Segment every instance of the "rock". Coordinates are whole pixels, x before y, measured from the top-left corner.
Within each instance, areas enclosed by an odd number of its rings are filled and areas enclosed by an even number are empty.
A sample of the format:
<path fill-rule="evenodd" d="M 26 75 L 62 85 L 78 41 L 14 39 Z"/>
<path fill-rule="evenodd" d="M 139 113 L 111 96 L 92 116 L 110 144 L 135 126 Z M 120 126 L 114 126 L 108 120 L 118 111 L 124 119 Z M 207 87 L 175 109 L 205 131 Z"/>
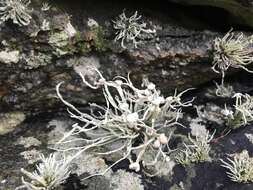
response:
<path fill-rule="evenodd" d="M 25 120 L 25 114 L 21 112 L 12 112 L 8 113 L 4 113 L 0 114 L 0 135 L 3 135 L 13 131 L 15 128 Z"/>
<path fill-rule="evenodd" d="M 82 83 L 79 73 L 83 73 L 91 83 L 96 81 L 98 75 L 91 69 L 94 67 L 100 70 L 106 79 L 112 79 L 116 76 L 127 77 L 128 72 L 134 85 L 140 87 L 143 78 L 149 78 L 165 96 L 173 93 L 176 88 L 180 91 L 190 87 L 205 88 L 206 93 L 193 91 L 189 91 L 185 98 L 190 98 L 197 93 L 197 107 L 199 111 L 200 120 L 194 120 L 195 110 L 186 108 L 182 111 L 187 113 L 179 119 L 186 126 L 190 125 L 193 135 L 204 133 L 209 129 L 218 129 L 214 140 L 211 144 L 210 160 L 184 168 L 175 163 L 173 152 L 167 156 L 165 160 L 159 160 L 155 168 L 150 167 L 150 172 L 159 170 L 159 175 L 151 178 L 144 174 L 143 167 L 145 163 L 140 162 L 140 172 L 129 171 L 129 163 L 124 160 L 114 166 L 103 176 L 95 176 L 86 180 L 81 180 L 90 175 L 103 172 L 120 156 L 116 154 L 108 155 L 95 155 L 91 152 L 85 152 L 71 163 L 72 175 L 59 189 L 80 190 L 85 188 L 89 190 L 116 190 L 120 189 L 149 190 L 186 189 L 203 190 L 224 189 L 235 190 L 252 189 L 252 184 L 242 184 L 231 183 L 226 174 L 226 170 L 220 166 L 219 159 L 236 152 L 246 149 L 252 154 L 253 131 L 251 126 L 239 128 L 224 136 L 219 136 L 225 127 L 224 122 L 224 117 L 221 113 L 225 100 L 221 98 L 218 102 L 215 93 L 215 85 L 208 83 L 219 76 L 211 70 L 213 41 L 217 36 L 222 37 L 223 33 L 204 30 L 191 29 L 174 22 L 166 12 L 142 2 L 120 2 L 88 0 L 84 1 L 79 0 L 76 7 L 71 1 L 52 1 L 52 8 L 46 11 L 41 11 L 41 0 L 35 0 L 30 4 L 33 9 L 31 22 L 28 26 L 20 27 L 10 21 L 0 25 L 0 39 L 5 39 L 0 45 L 0 81 L 0 173 L 0 189 L 13 189 L 22 184 L 20 168 L 24 168 L 33 171 L 41 153 L 48 155 L 56 149 L 65 149 L 78 146 L 83 146 L 83 141 L 72 141 L 70 145 L 57 143 L 71 128 L 76 121 L 70 119 L 62 109 L 67 107 L 56 98 L 55 86 L 61 82 L 65 82 L 59 90 L 66 100 L 81 108 L 85 113 L 89 111 L 87 104 L 94 102 L 103 104 L 102 100 L 103 92 L 91 89 Z M 158 31 L 154 37 L 148 36 L 140 37 L 137 49 L 130 43 L 126 43 L 126 49 L 122 48 L 120 43 L 114 41 L 115 33 L 111 20 L 116 18 L 125 9 L 127 15 L 131 15 L 139 6 L 143 21 Z M 208 0 L 204 2 L 197 0 L 168 0 L 184 4 L 214 6 L 228 10 L 234 16 L 237 23 L 252 26 L 251 8 L 250 1 L 241 1 L 231 0 L 229 5 L 224 1 Z M 172 127 L 165 133 L 173 131 L 169 146 L 173 150 L 178 150 L 187 137 L 190 128 Z M 242 73 L 242 77 L 247 77 L 248 85 L 239 83 L 240 88 L 234 88 L 235 91 L 252 92 L 252 77 L 247 76 Z M 59 154 L 73 155 L 74 151 L 63 151 Z M 121 147 L 119 142 L 112 145 L 114 147 Z M 149 158 L 153 160 L 154 155 L 150 154 Z M 237 80 L 237 75 L 230 75 Z M 213 89 L 208 92 L 210 85 Z M 240 11 L 235 11 L 236 6 Z M 228 73 L 227 77 L 234 71 Z"/>
<path fill-rule="evenodd" d="M 249 0 L 204 0 L 206 1 L 198 0 L 169 0 L 167 1 L 178 3 L 185 5 L 207 6 L 216 7 L 224 9 L 229 12 L 232 16 L 231 21 L 231 23 L 235 22 L 238 24 L 249 26 L 252 28 L 253 26 L 253 1 Z"/>

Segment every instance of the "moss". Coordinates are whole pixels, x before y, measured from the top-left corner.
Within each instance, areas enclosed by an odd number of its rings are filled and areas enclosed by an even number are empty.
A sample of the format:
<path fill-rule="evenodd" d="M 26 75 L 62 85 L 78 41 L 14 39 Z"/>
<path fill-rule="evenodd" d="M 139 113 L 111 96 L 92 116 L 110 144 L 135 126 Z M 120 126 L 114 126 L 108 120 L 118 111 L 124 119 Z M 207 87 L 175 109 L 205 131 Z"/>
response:
<path fill-rule="evenodd" d="M 62 55 L 78 53 L 85 54 L 89 53 L 92 49 L 94 49 L 99 52 L 103 52 L 107 50 L 109 41 L 105 39 L 105 34 L 106 32 L 104 28 L 100 26 L 97 27 L 95 27 L 91 28 L 90 35 L 91 35 L 89 40 L 88 41 L 83 37 L 81 32 L 78 31 L 73 38 L 70 39 L 68 35 L 64 31 L 53 33 L 50 35 L 49 39 L 49 43 L 53 48 L 55 52 L 54 53 L 58 56 L 62 56 Z"/>
<path fill-rule="evenodd" d="M 241 113 L 237 113 L 239 114 L 234 115 L 234 118 L 228 119 L 226 124 L 229 128 L 234 129 L 236 129 L 242 126 L 243 122 L 243 117 Z"/>
<path fill-rule="evenodd" d="M 81 32 L 77 31 L 77 32 L 74 38 L 74 47 L 73 47 L 76 51 L 77 52 L 81 53 L 82 54 L 86 54 L 90 52 L 91 50 L 91 46 L 89 42 L 85 41 L 84 40 L 82 36 Z"/>
<path fill-rule="evenodd" d="M 105 36 L 106 32 L 104 28 L 100 26 L 96 27 L 94 27 L 92 28 L 93 38 L 93 44 L 92 44 L 97 51 L 102 52 L 107 50 L 108 48 L 108 42 L 105 38 Z"/>

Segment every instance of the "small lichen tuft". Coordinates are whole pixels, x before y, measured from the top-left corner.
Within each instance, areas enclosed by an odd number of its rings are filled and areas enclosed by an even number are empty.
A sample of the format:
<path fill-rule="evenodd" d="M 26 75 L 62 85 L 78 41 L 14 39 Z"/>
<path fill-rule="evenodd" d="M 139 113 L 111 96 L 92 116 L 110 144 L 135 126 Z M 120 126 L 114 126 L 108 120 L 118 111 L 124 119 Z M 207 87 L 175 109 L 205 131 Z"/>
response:
<path fill-rule="evenodd" d="M 0 1 L 0 24 L 10 19 L 14 22 L 13 23 L 17 24 L 20 26 L 24 26 L 29 25 L 32 18 L 30 14 L 33 11 L 27 7 L 29 6 L 29 5 L 31 1 L 29 0 L 4 0 Z"/>
<path fill-rule="evenodd" d="M 248 152 L 249 151 L 245 150 L 240 153 L 235 154 L 232 159 L 228 157 L 227 160 L 227 161 L 221 159 L 222 165 L 220 165 L 228 170 L 227 172 L 226 172 L 228 176 L 232 181 L 242 183 L 246 183 L 253 182 L 253 158 L 249 156 Z"/>
<path fill-rule="evenodd" d="M 25 181 L 23 176 L 22 179 L 23 185 L 19 187 L 19 189 L 24 187 L 28 189 L 29 190 L 51 190 L 53 189 L 62 183 L 67 179 L 70 173 L 69 166 L 69 160 L 64 158 L 63 160 L 59 160 L 56 158 L 56 154 L 50 154 L 48 158 L 43 155 L 40 156 L 41 162 L 40 164 L 36 165 L 36 171 L 32 172 L 29 172 L 22 168 L 21 172 L 33 181 L 29 182 Z"/>
<path fill-rule="evenodd" d="M 248 70 L 245 66 L 246 66 L 251 63 L 252 63 L 253 59 L 252 54 L 252 50 L 250 46 L 253 42 L 253 36 L 251 36 L 247 37 L 242 34 L 244 33 L 234 34 L 231 29 L 226 35 L 222 38 L 217 37 L 214 41 L 214 50 L 213 65 L 212 69 L 216 72 L 222 74 L 222 79 L 224 79 L 225 75 L 225 73 L 229 67 L 237 68 L 241 68 L 247 71 L 252 73 L 253 71 Z"/>
<path fill-rule="evenodd" d="M 133 43 L 135 48 L 137 48 L 138 43 L 137 38 L 140 38 L 143 33 L 150 34 L 155 34 L 156 32 L 157 31 L 153 30 L 147 28 L 147 24 L 144 22 L 140 22 L 140 20 L 142 16 L 137 14 L 139 13 L 136 11 L 132 16 L 128 17 L 126 15 L 124 11 L 123 11 L 115 21 L 111 21 L 114 23 L 113 28 L 117 31 L 116 34 L 115 41 L 121 40 L 121 46 L 122 48 L 126 48 L 125 43 L 127 42 L 131 42 Z"/>

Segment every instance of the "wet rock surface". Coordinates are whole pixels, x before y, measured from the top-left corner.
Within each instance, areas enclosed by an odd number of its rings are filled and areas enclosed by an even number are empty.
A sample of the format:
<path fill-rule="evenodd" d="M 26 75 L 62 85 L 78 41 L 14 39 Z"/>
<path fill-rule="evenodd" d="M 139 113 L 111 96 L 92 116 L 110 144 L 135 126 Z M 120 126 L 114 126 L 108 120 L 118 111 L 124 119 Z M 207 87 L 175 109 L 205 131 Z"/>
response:
<path fill-rule="evenodd" d="M 86 153 L 71 164 L 72 173 L 65 183 L 58 187 L 59 190 L 155 190 L 215 190 L 247 190 L 253 188 L 252 184 L 240 184 L 232 181 L 227 177 L 225 169 L 221 165 L 220 159 L 224 159 L 227 154 L 233 154 L 245 149 L 253 156 L 253 135 L 252 126 L 248 125 L 232 131 L 223 136 L 223 131 L 228 132 L 223 119 L 218 113 L 223 109 L 225 103 L 232 103 L 228 98 L 220 98 L 215 95 L 215 86 L 214 82 L 219 76 L 211 70 L 213 41 L 217 36 L 221 36 L 225 33 L 210 30 L 210 26 L 192 17 L 185 20 L 192 11 L 184 12 L 185 8 L 163 1 L 153 4 L 140 2 L 92 1 L 53 1 L 49 11 L 41 11 L 41 1 L 37 0 L 32 2 L 31 6 L 33 10 L 31 23 L 27 26 L 18 27 L 10 21 L 0 24 L 0 154 L 0 189 L 6 190 L 13 189 L 21 185 L 21 176 L 20 167 L 32 171 L 41 153 L 48 154 L 52 152 L 56 142 L 67 132 L 76 121 L 69 118 L 64 106 L 56 96 L 55 87 L 59 82 L 64 82 L 60 90 L 65 99 L 85 111 L 89 110 L 88 103 L 95 102 L 103 105 L 103 94 L 96 90 L 92 90 L 82 83 L 79 73 L 85 74 L 90 82 L 95 81 L 97 75 L 91 68 L 98 68 L 107 79 L 111 79 L 115 76 L 126 76 L 129 72 L 133 83 L 140 87 L 143 78 L 147 78 L 156 84 L 158 89 L 165 95 L 173 94 L 175 88 L 182 90 L 189 88 L 196 88 L 188 93 L 183 98 L 187 100 L 196 96 L 194 103 L 202 112 L 200 123 L 206 126 L 208 130 L 217 132 L 214 140 L 211 144 L 211 160 L 207 162 L 191 164 L 187 167 L 183 167 L 172 162 L 162 169 L 163 176 L 149 177 L 142 172 L 135 172 L 128 169 L 128 161 L 124 160 L 112 168 L 103 176 L 98 176 L 84 180 L 87 176 L 104 170 L 114 161 L 114 157 L 104 157 L 95 155 L 91 152 Z M 127 49 L 122 48 L 119 42 L 114 42 L 115 32 L 111 21 L 124 10 L 129 15 L 133 14 L 136 9 L 148 25 L 155 27 L 157 32 L 154 38 L 147 37 L 143 39 L 138 39 L 142 42 L 135 49 L 131 43 L 127 43 Z M 235 18 L 236 26 L 241 25 L 253 27 L 249 1 L 204 1 L 184 1 L 170 0 L 179 4 L 213 6 L 224 8 Z M 252 94 L 253 75 L 245 72 L 230 70 L 225 83 L 232 86 L 234 91 Z M 185 138 L 190 130 L 190 126 L 197 114 L 194 108 L 183 110 L 185 114 L 182 121 L 188 128 L 174 128 L 175 136 L 172 140 L 172 147 L 177 148 L 181 146 L 181 140 Z M 99 27 L 89 27 L 90 18 L 96 23 Z M 235 12 L 235 5 L 241 11 Z M 182 18 L 182 11 L 187 15 Z M 233 23 L 228 21 L 228 25 Z"/>

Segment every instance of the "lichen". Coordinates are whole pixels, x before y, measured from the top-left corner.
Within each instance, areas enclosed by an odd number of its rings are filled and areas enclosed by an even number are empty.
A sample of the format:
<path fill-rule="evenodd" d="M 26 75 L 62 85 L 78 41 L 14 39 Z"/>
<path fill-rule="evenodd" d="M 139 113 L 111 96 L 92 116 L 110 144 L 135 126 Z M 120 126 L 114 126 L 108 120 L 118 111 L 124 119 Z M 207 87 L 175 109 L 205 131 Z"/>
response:
<path fill-rule="evenodd" d="M 116 34 L 114 41 L 121 41 L 121 47 L 125 49 L 126 48 L 125 43 L 131 42 L 134 46 L 136 49 L 139 42 L 137 39 L 141 39 L 143 34 L 150 34 L 152 35 L 156 33 L 156 30 L 147 28 L 147 24 L 145 22 L 141 21 L 142 16 L 137 14 L 139 13 L 136 11 L 132 16 L 128 17 L 126 15 L 124 11 L 120 14 L 116 20 L 112 21 L 113 23 L 113 27 L 116 31 L 115 36 Z"/>
<path fill-rule="evenodd" d="M 130 190 L 128 189 L 137 190 L 144 190 L 144 186 L 143 186 L 140 178 L 141 177 L 136 174 L 124 171 L 125 170 L 119 170 L 112 176 L 111 181 L 111 188 L 113 188 L 115 190 Z"/>
<path fill-rule="evenodd" d="M 33 50 L 32 50 L 29 55 L 24 55 L 23 57 L 26 63 L 26 68 L 31 69 L 37 68 L 41 66 L 45 66 L 51 63 L 52 61 L 52 56 L 49 54 L 42 53 L 40 52 L 36 52 Z"/>
<path fill-rule="evenodd" d="M 108 43 L 109 43 L 105 38 L 105 30 L 102 26 L 98 26 L 96 27 L 92 27 L 92 30 L 91 30 L 94 35 L 93 38 L 93 45 L 97 51 L 102 52 L 107 50 L 108 48 Z"/>
<path fill-rule="evenodd" d="M 232 181 L 242 183 L 252 183 L 253 181 L 253 158 L 249 156 L 249 154 L 247 150 L 243 150 L 241 153 L 237 153 L 230 157 L 232 157 L 233 158 L 227 157 L 226 161 L 221 159 L 222 165 L 220 165 L 228 170 L 227 172 L 226 172 L 228 176 Z"/>
<path fill-rule="evenodd" d="M 248 124 L 253 121 L 253 99 L 249 94 L 245 94 L 237 93 L 232 97 L 235 98 L 235 102 L 234 109 L 232 110 L 227 110 L 231 112 L 231 114 L 227 115 L 227 124 L 231 129 L 235 129 Z"/>
<path fill-rule="evenodd" d="M 69 38 L 68 34 L 64 31 L 59 31 L 61 32 L 56 32 L 51 35 L 50 35 L 48 43 L 55 49 L 55 53 L 60 56 L 65 55 L 69 52 L 65 50 L 67 49 L 66 48 L 69 44 Z"/>
<path fill-rule="evenodd" d="M 107 81 L 97 69 L 93 70 L 98 74 L 99 79 L 90 83 L 88 77 L 80 72 L 81 79 L 87 86 L 93 89 L 103 88 L 104 97 L 106 102 L 106 108 L 96 104 L 91 104 L 91 114 L 83 113 L 70 103 L 64 100 L 59 90 L 61 83 L 56 86 L 57 94 L 61 101 L 70 108 L 69 112 L 72 117 L 84 122 L 83 128 L 77 123 L 73 125 L 71 131 L 64 134 L 58 144 L 68 144 L 75 141 L 76 137 L 79 142 L 88 143 L 78 148 L 74 147 L 71 148 L 55 149 L 60 151 L 73 150 L 78 150 L 73 157 L 73 160 L 89 149 L 99 155 L 107 155 L 119 153 L 124 149 L 124 152 L 117 161 L 116 161 L 102 173 L 92 175 L 88 177 L 96 175 L 103 175 L 115 165 L 121 161 L 127 159 L 129 160 L 129 169 L 136 171 L 141 169 L 141 162 L 144 168 L 157 165 L 158 161 L 167 162 L 169 156 L 172 151 L 169 147 L 169 141 L 171 137 L 171 133 L 163 130 L 177 125 L 182 126 L 178 121 L 181 114 L 181 108 L 191 106 L 193 99 L 182 103 L 181 97 L 187 90 L 178 94 L 175 92 L 173 96 L 163 97 L 160 93 L 160 91 L 156 89 L 156 85 L 144 79 L 142 85 L 144 89 L 139 89 L 133 85 L 130 78 L 118 77 L 111 81 Z M 152 160 L 146 160 L 144 155 L 149 152 L 152 152 Z M 89 139 L 85 137 L 82 140 L 76 136 L 84 133 Z M 103 151 L 111 145 L 115 145 L 113 148 L 105 151 Z M 113 96 L 111 91 L 114 91 L 119 95 Z M 93 112 L 98 109 L 98 116 Z M 131 157 L 132 153 L 136 155 L 136 158 Z"/>
<path fill-rule="evenodd" d="M 32 11 L 33 10 L 29 9 L 29 6 L 31 2 L 30 0 L 4 0 L 0 1 L 0 24 L 10 19 L 14 22 L 13 23 L 17 24 L 20 26 L 24 26 L 29 25 L 32 18 L 30 14 Z"/>
<path fill-rule="evenodd" d="M 25 120 L 25 114 L 22 112 L 10 112 L 8 113 L 1 113 L 0 116 L 0 135 L 3 135 L 8 133 L 12 131 L 20 124 Z"/>
<path fill-rule="evenodd" d="M 0 54 L 0 63 L 10 64 L 13 63 L 18 63 L 18 62 L 20 58 L 20 52 L 16 50 L 12 51 L 1 51 Z"/>

